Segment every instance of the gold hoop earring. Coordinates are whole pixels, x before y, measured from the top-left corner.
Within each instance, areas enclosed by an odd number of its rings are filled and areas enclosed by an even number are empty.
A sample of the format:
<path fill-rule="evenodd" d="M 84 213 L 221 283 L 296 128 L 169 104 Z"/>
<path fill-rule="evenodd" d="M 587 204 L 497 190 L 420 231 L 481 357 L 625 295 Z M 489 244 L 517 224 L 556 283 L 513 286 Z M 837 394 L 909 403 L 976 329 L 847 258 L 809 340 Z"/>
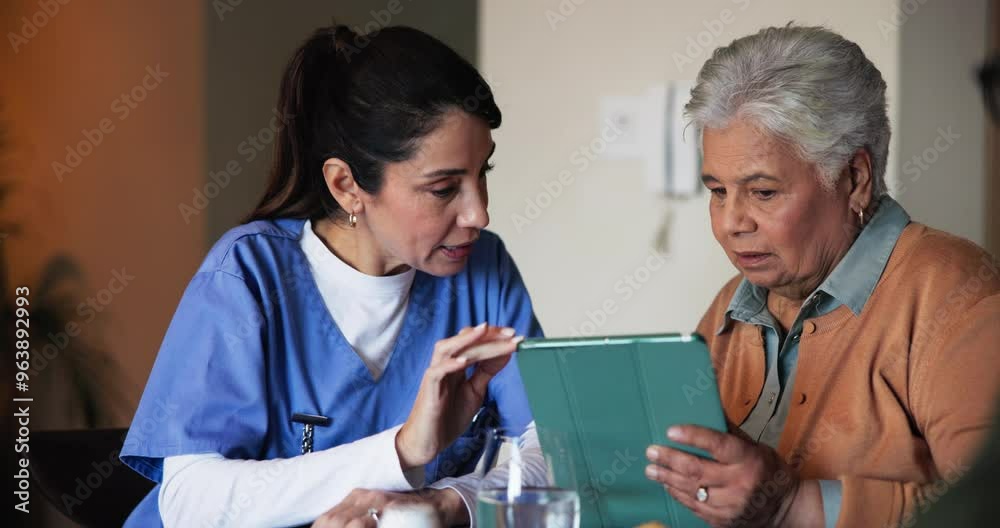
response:
<path fill-rule="evenodd" d="M 357 218 L 356 214 L 352 212 L 349 216 L 349 224 L 351 228 L 355 228 L 357 224 Z"/>

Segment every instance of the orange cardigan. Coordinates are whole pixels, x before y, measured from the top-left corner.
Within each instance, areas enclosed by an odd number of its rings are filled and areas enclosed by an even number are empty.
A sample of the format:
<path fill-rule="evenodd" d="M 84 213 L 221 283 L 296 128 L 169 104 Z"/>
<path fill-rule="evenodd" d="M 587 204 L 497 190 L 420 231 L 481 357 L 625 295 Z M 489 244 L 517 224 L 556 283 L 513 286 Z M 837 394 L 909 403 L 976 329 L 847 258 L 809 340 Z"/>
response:
<path fill-rule="evenodd" d="M 909 525 L 911 516 L 926 508 L 968 470 L 990 424 L 1000 387 L 1000 272 L 997 261 L 972 242 L 912 222 L 902 233 L 875 289 L 858 317 L 846 306 L 804 323 L 792 396 L 793 402 L 777 450 L 806 479 L 841 479 L 843 492 L 838 527 L 883 527 Z M 764 345 L 757 327 L 734 320 L 717 336 L 740 276 L 724 285 L 697 328 L 709 344 L 727 419 L 740 425 L 755 405 L 763 387 L 766 367 Z"/>

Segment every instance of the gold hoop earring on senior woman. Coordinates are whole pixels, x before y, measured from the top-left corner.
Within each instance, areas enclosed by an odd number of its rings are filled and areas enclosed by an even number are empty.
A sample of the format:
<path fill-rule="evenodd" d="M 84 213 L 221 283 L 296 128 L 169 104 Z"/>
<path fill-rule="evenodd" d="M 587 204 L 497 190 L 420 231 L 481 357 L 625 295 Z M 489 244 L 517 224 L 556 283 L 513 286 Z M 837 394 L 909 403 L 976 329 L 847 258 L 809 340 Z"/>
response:
<path fill-rule="evenodd" d="M 349 224 L 351 228 L 352 228 L 356 227 L 357 223 L 357 217 L 355 213 L 351 212 L 349 216 Z"/>

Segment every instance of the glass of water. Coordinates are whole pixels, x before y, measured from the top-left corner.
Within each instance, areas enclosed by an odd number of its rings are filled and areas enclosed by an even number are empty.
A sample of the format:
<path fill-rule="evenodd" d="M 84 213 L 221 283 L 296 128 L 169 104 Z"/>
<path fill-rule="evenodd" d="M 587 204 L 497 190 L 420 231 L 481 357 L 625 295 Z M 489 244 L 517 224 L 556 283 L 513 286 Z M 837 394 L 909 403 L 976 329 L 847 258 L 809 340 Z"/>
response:
<path fill-rule="evenodd" d="M 580 502 L 578 493 L 573 489 L 572 468 L 565 451 L 559 448 L 559 442 L 551 442 L 557 447 L 549 452 L 542 453 L 532 431 L 523 437 L 508 436 L 503 430 L 494 430 L 486 449 L 487 470 L 492 457 L 496 459 L 495 467 L 482 478 L 477 495 L 476 525 L 483 528 L 579 528 L 580 516 Z M 556 486 L 556 474 L 571 476 L 560 480 L 568 487 Z"/>

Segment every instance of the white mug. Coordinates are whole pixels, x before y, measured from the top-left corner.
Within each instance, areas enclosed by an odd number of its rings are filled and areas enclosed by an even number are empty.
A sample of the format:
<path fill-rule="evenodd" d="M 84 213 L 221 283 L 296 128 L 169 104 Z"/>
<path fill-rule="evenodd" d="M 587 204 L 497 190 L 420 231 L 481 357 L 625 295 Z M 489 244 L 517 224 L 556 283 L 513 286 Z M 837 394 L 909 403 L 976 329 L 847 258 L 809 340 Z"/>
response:
<path fill-rule="evenodd" d="M 430 504 L 399 504 L 388 506 L 380 517 L 378 523 L 378 528 L 442 528 L 440 517 L 437 511 Z"/>

